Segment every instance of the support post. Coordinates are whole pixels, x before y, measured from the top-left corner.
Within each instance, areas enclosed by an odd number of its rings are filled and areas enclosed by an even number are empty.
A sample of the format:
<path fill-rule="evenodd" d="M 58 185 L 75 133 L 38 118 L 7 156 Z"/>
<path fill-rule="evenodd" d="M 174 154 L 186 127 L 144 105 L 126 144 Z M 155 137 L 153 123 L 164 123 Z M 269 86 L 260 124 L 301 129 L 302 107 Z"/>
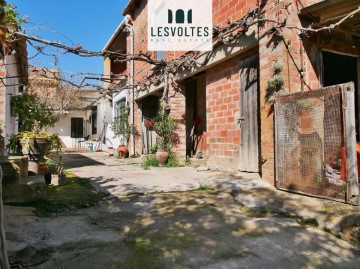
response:
<path fill-rule="evenodd" d="M 349 186 L 348 199 L 349 203 L 355 205 L 359 205 L 359 194 L 358 171 L 357 154 L 356 149 L 357 145 L 356 136 L 355 113 L 355 99 L 354 88 L 355 88 L 353 83 L 348 83 L 343 86 L 343 91 L 345 91 L 344 97 L 347 99 L 342 101 L 347 103 L 344 112 L 344 118 L 346 157 L 347 181 Z"/>

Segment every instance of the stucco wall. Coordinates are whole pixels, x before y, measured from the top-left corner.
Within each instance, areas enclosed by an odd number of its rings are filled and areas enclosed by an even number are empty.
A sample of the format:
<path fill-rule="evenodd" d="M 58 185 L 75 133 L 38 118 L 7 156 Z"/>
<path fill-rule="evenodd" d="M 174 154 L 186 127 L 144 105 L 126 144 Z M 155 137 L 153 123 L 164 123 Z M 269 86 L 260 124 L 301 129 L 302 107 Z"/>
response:
<path fill-rule="evenodd" d="M 82 118 L 84 121 L 84 137 L 91 134 L 91 124 L 89 120 L 89 118 L 91 114 L 91 110 L 87 110 L 89 111 L 70 111 L 69 113 L 63 114 L 59 117 L 59 121 L 57 122 L 53 128 L 49 129 L 49 132 L 57 133 L 60 137 L 62 142 L 66 149 L 67 148 L 74 148 L 85 147 L 85 143 L 78 143 L 79 139 L 71 138 L 71 118 Z"/>

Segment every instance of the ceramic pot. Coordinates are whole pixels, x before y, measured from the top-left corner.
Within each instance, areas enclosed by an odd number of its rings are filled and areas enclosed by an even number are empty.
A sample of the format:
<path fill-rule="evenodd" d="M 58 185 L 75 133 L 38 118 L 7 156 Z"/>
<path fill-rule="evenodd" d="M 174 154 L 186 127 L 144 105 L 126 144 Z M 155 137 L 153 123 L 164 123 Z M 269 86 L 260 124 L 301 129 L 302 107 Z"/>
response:
<path fill-rule="evenodd" d="M 118 155 L 119 157 L 124 158 L 128 158 L 129 156 L 129 151 L 127 147 L 125 146 L 127 145 L 119 145 L 117 149 Z"/>
<path fill-rule="evenodd" d="M 47 139 L 39 138 L 35 138 L 37 139 L 22 139 L 21 138 L 20 143 L 22 147 L 22 151 L 24 155 L 29 155 L 30 160 L 35 160 L 42 161 L 45 155 L 49 152 L 50 146 L 50 141 Z"/>
<path fill-rule="evenodd" d="M 49 167 L 48 169 L 48 164 L 43 162 L 41 162 L 37 165 L 39 166 L 38 169 L 38 173 L 42 175 L 46 175 L 48 173 Z"/>
<path fill-rule="evenodd" d="M 162 149 L 158 149 L 155 155 L 156 159 L 160 166 L 164 166 L 166 163 L 168 159 L 169 155 L 169 154 L 166 150 Z"/>

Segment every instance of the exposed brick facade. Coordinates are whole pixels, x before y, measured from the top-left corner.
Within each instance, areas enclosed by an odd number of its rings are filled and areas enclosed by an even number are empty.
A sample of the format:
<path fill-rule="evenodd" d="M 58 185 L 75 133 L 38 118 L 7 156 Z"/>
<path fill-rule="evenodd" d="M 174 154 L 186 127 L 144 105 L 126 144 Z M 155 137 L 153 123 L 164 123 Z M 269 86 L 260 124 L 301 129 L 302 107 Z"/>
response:
<path fill-rule="evenodd" d="M 237 123 L 236 115 L 239 113 L 239 80 L 238 76 L 239 70 L 239 58 L 237 57 L 229 61 L 219 65 L 211 69 L 206 72 L 207 110 L 207 122 L 208 126 L 207 139 L 209 162 L 215 165 L 219 165 L 223 167 L 233 168 L 237 168 L 239 156 L 240 133 L 240 129 Z"/>
<path fill-rule="evenodd" d="M 360 55 L 360 50 L 346 34 L 325 32 L 316 34 L 300 39 L 296 29 L 280 29 L 281 38 L 275 35 L 268 35 L 267 31 L 274 25 L 267 22 L 256 29 L 256 40 L 240 51 L 233 55 L 228 55 L 209 66 L 202 69 L 206 82 L 206 139 L 204 143 L 208 159 L 208 163 L 216 167 L 238 169 L 239 161 L 240 130 L 238 120 L 240 107 L 239 76 L 239 62 L 245 57 L 249 56 L 249 52 L 259 55 L 259 114 L 260 122 L 259 126 L 260 134 L 260 170 L 263 178 L 269 182 L 274 183 L 275 174 L 274 147 L 274 117 L 271 106 L 266 100 L 267 88 L 267 81 L 273 74 L 273 67 L 276 62 L 282 67 L 282 75 L 284 79 L 284 91 L 289 92 L 316 89 L 322 86 L 318 63 L 321 50 L 325 49 L 355 55 Z M 213 20 L 215 25 L 225 26 L 228 19 L 234 21 L 242 17 L 250 10 L 254 9 L 260 4 L 264 12 L 264 18 L 281 21 L 286 18 L 288 26 L 306 27 L 309 23 L 299 17 L 299 11 L 304 7 L 321 2 L 320 0 L 304 0 L 300 1 L 284 0 L 271 0 L 267 1 L 253 0 L 213 0 Z M 130 1 L 127 10 L 133 21 L 135 38 L 135 53 L 141 51 L 147 51 L 147 1 Z M 171 113 L 183 122 L 186 117 L 186 83 L 180 82 L 181 90 L 172 96 L 171 105 Z M 135 81 L 140 81 L 151 72 L 151 65 L 140 62 L 135 62 Z M 179 134 L 182 142 L 177 151 L 183 158 L 186 151 L 186 132 L 184 123 Z M 139 99 L 137 103 L 140 107 L 136 110 L 135 122 L 141 130 L 141 105 L 142 99 Z M 166 58 L 178 57 L 181 53 L 167 52 Z M 186 77 L 191 80 L 191 73 Z M 136 147 L 141 148 L 141 141 Z"/>

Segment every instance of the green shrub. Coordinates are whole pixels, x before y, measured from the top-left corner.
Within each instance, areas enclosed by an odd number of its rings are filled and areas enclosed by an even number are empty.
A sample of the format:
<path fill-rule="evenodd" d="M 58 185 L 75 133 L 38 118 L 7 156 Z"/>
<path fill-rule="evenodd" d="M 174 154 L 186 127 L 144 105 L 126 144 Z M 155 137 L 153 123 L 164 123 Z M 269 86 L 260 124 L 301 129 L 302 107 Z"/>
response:
<path fill-rule="evenodd" d="M 167 168 L 178 167 L 180 166 L 180 164 L 175 154 L 172 149 L 169 146 L 165 149 L 168 151 L 169 155 L 168 162 L 167 160 L 166 166 Z"/>
<path fill-rule="evenodd" d="M 156 144 L 150 148 L 150 152 L 151 154 L 155 154 L 157 151 L 159 147 L 158 148 L 158 144 Z"/>
<path fill-rule="evenodd" d="M 145 169 L 148 169 L 150 167 L 158 167 L 159 165 L 154 154 L 150 154 L 145 156 L 144 157 L 142 161 L 141 167 Z"/>
<path fill-rule="evenodd" d="M 210 184 L 204 183 L 200 183 L 199 190 L 204 191 L 210 191 L 214 189 Z"/>

